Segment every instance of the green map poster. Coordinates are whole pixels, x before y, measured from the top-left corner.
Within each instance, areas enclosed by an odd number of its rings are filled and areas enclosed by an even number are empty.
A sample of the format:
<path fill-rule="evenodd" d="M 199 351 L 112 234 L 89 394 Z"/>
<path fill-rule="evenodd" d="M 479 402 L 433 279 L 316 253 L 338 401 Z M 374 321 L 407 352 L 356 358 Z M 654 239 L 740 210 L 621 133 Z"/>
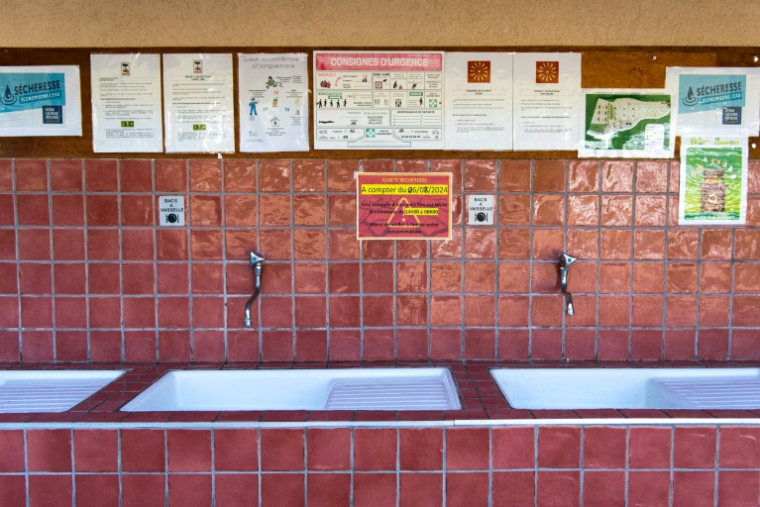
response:
<path fill-rule="evenodd" d="M 585 90 L 583 94 L 583 109 L 581 130 L 582 140 L 578 155 L 584 157 L 664 158 L 673 157 L 675 132 L 671 120 L 672 95 L 664 90 Z"/>
<path fill-rule="evenodd" d="M 747 138 L 726 138 L 682 137 L 679 212 L 679 224 L 741 225 L 745 223 L 747 184 L 747 161 L 748 157 Z"/>

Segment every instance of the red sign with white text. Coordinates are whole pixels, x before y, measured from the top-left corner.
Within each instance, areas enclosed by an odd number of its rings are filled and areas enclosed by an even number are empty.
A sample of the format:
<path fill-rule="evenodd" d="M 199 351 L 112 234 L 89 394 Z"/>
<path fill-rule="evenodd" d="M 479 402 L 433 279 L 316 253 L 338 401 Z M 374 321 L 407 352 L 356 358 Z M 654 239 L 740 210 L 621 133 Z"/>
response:
<path fill-rule="evenodd" d="M 357 177 L 357 238 L 361 240 L 394 240 L 398 239 L 443 240 L 451 239 L 451 185 L 452 177 L 451 173 L 359 173 Z"/>

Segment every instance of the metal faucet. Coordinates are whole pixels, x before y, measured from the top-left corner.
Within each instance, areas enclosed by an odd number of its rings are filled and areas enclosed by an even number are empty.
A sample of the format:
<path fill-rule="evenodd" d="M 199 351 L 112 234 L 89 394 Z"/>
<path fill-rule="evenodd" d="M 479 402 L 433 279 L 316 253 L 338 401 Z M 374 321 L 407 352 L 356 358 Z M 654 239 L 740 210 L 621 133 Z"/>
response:
<path fill-rule="evenodd" d="M 563 252 L 559 257 L 559 263 L 561 278 L 561 292 L 565 294 L 566 308 L 566 313 L 569 317 L 574 315 L 574 310 L 572 298 L 572 294 L 567 291 L 567 277 L 569 268 L 573 262 L 579 259 Z"/>
<path fill-rule="evenodd" d="M 250 264 L 254 271 L 255 279 L 254 294 L 247 300 L 245 308 L 244 328 L 251 328 L 252 326 L 251 308 L 260 293 L 261 283 L 261 276 L 263 264 L 265 260 L 264 255 L 251 250 L 250 253 Z"/>

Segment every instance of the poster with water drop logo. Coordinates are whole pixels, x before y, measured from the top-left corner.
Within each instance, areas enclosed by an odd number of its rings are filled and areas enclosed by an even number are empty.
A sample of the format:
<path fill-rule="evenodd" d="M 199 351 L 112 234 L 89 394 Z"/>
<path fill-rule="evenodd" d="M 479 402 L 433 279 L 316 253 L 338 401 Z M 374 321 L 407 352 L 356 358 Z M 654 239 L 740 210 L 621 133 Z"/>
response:
<path fill-rule="evenodd" d="M 677 103 L 674 108 L 677 113 L 676 134 L 682 136 L 757 136 L 760 130 L 760 68 L 693 68 L 669 67 L 666 71 L 666 85 L 672 92 Z"/>
<path fill-rule="evenodd" d="M 748 138 L 688 137 L 682 137 L 681 144 L 680 185 L 679 206 L 679 225 L 743 225 L 746 220 L 748 164 Z"/>
<path fill-rule="evenodd" d="M 82 136 L 82 131 L 79 66 L 10 66 L 0 68 L 0 137 L 49 136 Z"/>

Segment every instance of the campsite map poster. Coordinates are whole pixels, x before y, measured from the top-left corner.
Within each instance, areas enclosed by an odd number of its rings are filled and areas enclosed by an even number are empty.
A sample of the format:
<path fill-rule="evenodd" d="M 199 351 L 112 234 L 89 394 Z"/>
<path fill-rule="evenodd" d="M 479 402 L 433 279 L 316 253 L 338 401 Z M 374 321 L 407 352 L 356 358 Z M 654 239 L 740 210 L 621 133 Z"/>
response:
<path fill-rule="evenodd" d="M 446 240 L 451 239 L 452 212 L 451 173 L 357 173 L 357 238 L 361 240 L 388 240 L 405 239 L 428 240 Z"/>

